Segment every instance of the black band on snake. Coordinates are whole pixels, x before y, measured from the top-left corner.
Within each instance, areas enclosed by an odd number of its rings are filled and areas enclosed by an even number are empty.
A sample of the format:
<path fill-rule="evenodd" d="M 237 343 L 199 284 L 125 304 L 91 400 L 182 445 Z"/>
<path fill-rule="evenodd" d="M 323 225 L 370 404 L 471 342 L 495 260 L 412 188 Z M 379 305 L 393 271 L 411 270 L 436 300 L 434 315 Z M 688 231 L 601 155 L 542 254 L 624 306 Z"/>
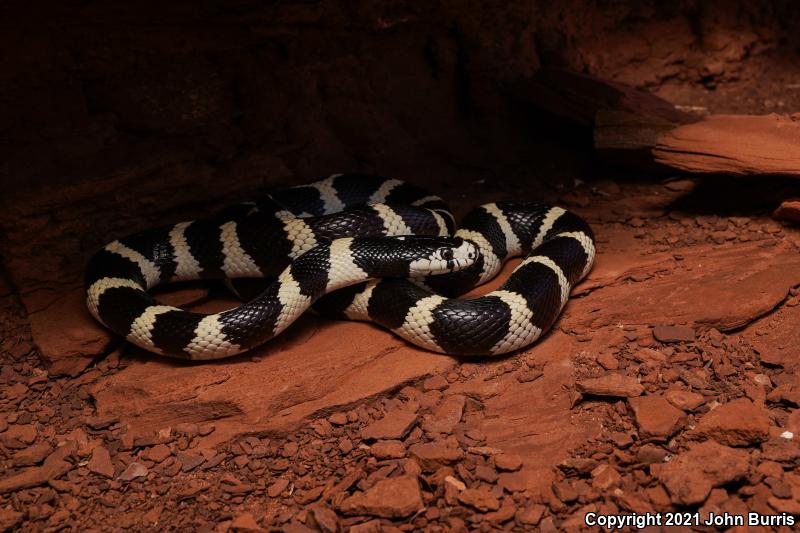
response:
<path fill-rule="evenodd" d="M 440 198 L 400 180 L 348 173 L 277 192 L 258 202 L 234 206 L 212 217 L 139 233 L 110 243 L 93 256 L 86 271 L 87 304 L 93 316 L 111 330 L 150 352 L 193 360 L 219 359 L 247 351 L 278 335 L 311 306 L 326 315 L 375 322 L 412 343 L 429 350 L 456 355 L 498 355 L 529 346 L 551 327 L 566 303 L 571 290 L 591 269 L 596 252 L 592 231 L 581 218 L 561 208 L 526 202 L 501 202 L 482 205 L 469 213 L 455 233 L 453 216 Z M 160 304 L 146 292 L 158 284 L 188 280 L 262 278 L 271 281 L 260 295 L 236 308 L 216 314 L 203 315 Z M 456 297 L 496 276 L 506 260 L 516 256 L 526 257 L 499 289 L 479 297 L 461 300 Z"/>

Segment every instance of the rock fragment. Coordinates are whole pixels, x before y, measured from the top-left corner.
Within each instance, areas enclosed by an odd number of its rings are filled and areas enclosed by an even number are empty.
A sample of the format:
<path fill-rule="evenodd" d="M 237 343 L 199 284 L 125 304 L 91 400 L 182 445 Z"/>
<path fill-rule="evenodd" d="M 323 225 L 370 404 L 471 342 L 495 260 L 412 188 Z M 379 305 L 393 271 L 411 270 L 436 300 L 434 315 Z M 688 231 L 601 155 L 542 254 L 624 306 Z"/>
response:
<path fill-rule="evenodd" d="M 685 413 L 668 402 L 662 395 L 633 398 L 628 400 L 634 412 L 637 425 L 639 429 L 639 433 L 642 438 L 665 439 L 675 433 L 685 421 L 686 417 Z"/>
<path fill-rule="evenodd" d="M 50 444 L 46 442 L 40 442 L 18 451 L 13 455 L 11 461 L 16 466 L 30 466 L 39 464 L 49 455 L 52 450 L 52 448 Z"/>
<path fill-rule="evenodd" d="M 800 200 L 794 199 L 796 200 L 789 200 L 783 201 L 779 207 L 773 212 L 772 216 L 777 220 L 782 220 L 796 223 L 800 223 Z"/>
<path fill-rule="evenodd" d="M 385 518 L 405 518 L 424 508 L 421 494 L 417 480 L 408 476 L 400 476 L 379 481 L 367 491 L 354 494 L 342 501 L 340 508 L 342 513 L 348 515 L 354 515 L 363 514 Z"/>
<path fill-rule="evenodd" d="M 384 441 L 379 441 L 372 445 L 370 449 L 371 454 L 378 459 L 395 459 L 405 457 L 406 453 L 405 445 L 401 441 L 395 440 L 382 440 Z"/>
<path fill-rule="evenodd" d="M 602 492 L 617 486 L 622 482 L 622 477 L 614 467 L 608 464 L 604 463 L 594 469 L 591 474 L 592 480 L 592 487 Z"/>
<path fill-rule="evenodd" d="M 719 406 L 705 414 L 700 420 L 692 433 L 698 436 L 714 438 L 717 442 L 731 446 L 746 446 L 767 441 L 769 437 L 769 417 L 764 409 L 745 398 L 740 398 Z"/>
<path fill-rule="evenodd" d="M 423 390 L 427 392 L 434 390 L 442 390 L 446 389 L 449 385 L 445 377 L 441 375 L 436 375 L 432 377 L 427 379 L 423 383 Z"/>
<path fill-rule="evenodd" d="M 0 494 L 38 486 L 46 483 L 51 480 L 56 479 L 71 469 L 72 465 L 65 459 L 76 451 L 77 445 L 72 441 L 52 452 L 44 461 L 43 465 L 26 468 L 15 474 L 0 480 Z"/>
<path fill-rule="evenodd" d="M 458 493 L 458 500 L 463 504 L 472 507 L 482 512 L 492 511 L 496 511 L 500 508 L 500 504 L 497 498 L 489 490 L 481 488 L 482 489 L 467 489 Z"/>
<path fill-rule="evenodd" d="M 677 408 L 687 412 L 693 411 L 699 407 L 705 402 L 705 398 L 700 394 L 694 392 L 678 389 L 669 389 L 664 395 L 667 401 Z"/>
<path fill-rule="evenodd" d="M 178 459 L 181 464 L 181 470 L 184 472 L 188 472 L 194 469 L 200 465 L 205 461 L 204 457 L 200 455 L 196 455 L 188 453 L 178 453 L 177 456 Z"/>
<path fill-rule="evenodd" d="M 331 415 L 328 419 L 329 423 L 335 426 L 341 426 L 347 424 L 348 420 L 346 414 L 342 412 L 338 412 Z"/>
<path fill-rule="evenodd" d="M 165 459 L 171 455 L 171 451 L 167 445 L 163 444 L 158 444 L 147 450 L 142 455 L 147 459 L 154 462 L 159 463 L 163 462 Z"/>
<path fill-rule="evenodd" d="M 22 522 L 23 514 L 12 509 L 3 508 L 5 509 L 0 509 L 0 531 L 10 531 L 16 526 Z"/>
<path fill-rule="evenodd" d="M 516 517 L 521 524 L 535 526 L 539 524 L 546 509 L 544 505 L 538 504 L 533 504 L 518 512 L 517 511 Z"/>
<path fill-rule="evenodd" d="M 681 505 L 696 505 L 704 502 L 712 488 L 721 486 L 745 478 L 749 468 L 749 454 L 744 450 L 736 449 L 721 445 L 714 441 L 707 441 L 695 445 L 657 468 L 651 467 L 651 473 L 665 485 L 674 503 Z"/>
<path fill-rule="evenodd" d="M 136 462 L 131 462 L 128 466 L 119 476 L 118 479 L 122 481 L 131 481 L 138 478 L 147 476 L 148 472 L 147 467 L 140 463 Z"/>
<path fill-rule="evenodd" d="M 87 467 L 90 471 L 108 478 L 113 478 L 115 469 L 112 463 L 109 451 L 104 446 L 97 446 L 92 452 L 92 456 L 87 465 Z"/>
<path fill-rule="evenodd" d="M 284 478 L 279 478 L 272 484 L 268 487 L 267 492 L 269 497 L 274 498 L 278 497 L 290 484 L 289 480 Z"/>
<path fill-rule="evenodd" d="M 416 423 L 418 418 L 417 414 L 413 412 L 405 410 L 398 410 L 369 425 L 362 429 L 361 434 L 362 438 L 368 440 L 401 440 L 407 435 Z"/>
<path fill-rule="evenodd" d="M 521 456 L 514 454 L 508 454 L 503 453 L 494 457 L 495 465 L 498 470 L 512 472 L 519 470 L 522 466 L 523 462 Z"/>
<path fill-rule="evenodd" d="M 339 530 L 339 521 L 335 512 L 325 505 L 315 505 L 309 509 L 309 516 L 313 522 L 314 525 L 323 533 L 337 533 Z"/>
<path fill-rule="evenodd" d="M 463 452 L 458 448 L 450 448 L 439 442 L 432 442 L 428 443 L 419 443 L 412 445 L 409 449 L 409 455 L 417 460 L 424 471 L 431 472 L 437 470 L 439 466 L 452 464 L 463 458 Z"/>
<path fill-rule="evenodd" d="M 229 531 L 245 533 L 253 533 L 262 531 L 252 514 L 247 512 L 243 512 L 235 516 L 229 527 Z"/>
<path fill-rule="evenodd" d="M 466 399 L 465 396 L 456 394 L 446 397 L 433 411 L 428 419 L 424 423 L 422 427 L 426 432 L 434 434 L 451 434 L 456 424 L 460 422 L 462 417 Z"/>
<path fill-rule="evenodd" d="M 639 383 L 637 379 L 626 375 L 613 373 L 605 375 L 600 377 L 581 380 L 576 382 L 576 387 L 579 392 L 585 395 L 601 396 L 608 397 L 636 397 L 641 395 L 644 391 L 644 387 Z"/>

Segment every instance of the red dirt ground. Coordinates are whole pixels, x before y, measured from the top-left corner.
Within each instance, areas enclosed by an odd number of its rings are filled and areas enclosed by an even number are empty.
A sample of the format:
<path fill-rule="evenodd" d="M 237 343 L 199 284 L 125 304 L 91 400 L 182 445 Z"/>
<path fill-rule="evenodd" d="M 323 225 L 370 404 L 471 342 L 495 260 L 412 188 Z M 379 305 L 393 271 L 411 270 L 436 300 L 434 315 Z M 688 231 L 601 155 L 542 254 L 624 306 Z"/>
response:
<path fill-rule="evenodd" d="M 571 207 L 588 219 L 597 233 L 599 256 L 593 272 L 578 288 L 554 330 L 536 346 L 500 360 L 470 361 L 421 352 L 374 326 L 305 317 L 282 338 L 253 353 L 207 366 L 167 361 L 124 346 L 65 377 L 49 377 L 32 345 L 30 327 L 12 290 L 4 287 L 0 317 L 3 356 L 0 431 L 0 529 L 42 530 L 351 531 L 579 530 L 587 513 L 640 513 L 681 509 L 709 513 L 799 513 L 800 362 L 797 357 L 800 292 L 800 229 L 771 220 L 751 202 L 753 182 L 743 182 L 723 193 L 718 182 L 679 179 L 653 184 L 607 181 L 580 185 L 567 195 L 545 190 L 545 197 Z M 464 189 L 477 203 L 499 197 L 510 182 L 495 188 L 475 182 Z M 219 306 L 200 289 L 190 289 L 171 297 L 199 308 Z M 72 337 L 85 339 L 99 332 L 89 321 Z M 709 194 L 720 197 L 714 215 L 707 209 Z"/>

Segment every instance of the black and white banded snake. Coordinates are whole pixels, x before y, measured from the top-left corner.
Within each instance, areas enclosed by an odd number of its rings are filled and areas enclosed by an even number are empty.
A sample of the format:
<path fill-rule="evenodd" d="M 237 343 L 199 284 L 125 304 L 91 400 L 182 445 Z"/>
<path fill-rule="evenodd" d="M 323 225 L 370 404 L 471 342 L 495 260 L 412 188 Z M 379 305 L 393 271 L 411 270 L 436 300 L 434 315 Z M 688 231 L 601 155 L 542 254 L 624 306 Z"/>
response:
<path fill-rule="evenodd" d="M 453 218 L 442 199 L 400 180 L 357 174 L 343 174 L 271 194 L 258 202 L 236 206 L 209 218 L 146 231 L 111 242 L 93 256 L 86 271 L 87 303 L 92 315 L 110 329 L 150 352 L 193 360 L 219 359 L 247 351 L 279 334 L 311 306 L 328 316 L 375 322 L 412 343 L 429 350 L 456 355 L 498 355 L 531 345 L 553 324 L 567 301 L 571 290 L 591 269 L 596 253 L 592 229 L 577 215 L 558 207 L 516 201 L 485 204 L 468 213 L 456 232 Z M 161 283 L 203 279 L 249 278 L 272 280 L 264 291 L 254 299 L 222 313 L 203 315 L 160 304 L 146 291 Z M 477 298 L 455 298 L 494 277 L 507 259 L 517 256 L 526 256 L 500 288 Z"/>

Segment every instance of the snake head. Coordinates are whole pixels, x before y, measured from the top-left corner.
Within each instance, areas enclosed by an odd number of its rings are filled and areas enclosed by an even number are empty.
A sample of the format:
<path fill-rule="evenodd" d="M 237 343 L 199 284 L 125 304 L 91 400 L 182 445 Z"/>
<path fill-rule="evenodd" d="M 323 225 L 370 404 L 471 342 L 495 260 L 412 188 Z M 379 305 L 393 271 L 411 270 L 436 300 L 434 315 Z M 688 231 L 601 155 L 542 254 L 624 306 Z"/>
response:
<path fill-rule="evenodd" d="M 458 238 L 436 238 L 420 239 L 414 251 L 416 256 L 409 264 L 409 276 L 413 277 L 442 274 L 463 270 L 473 264 L 477 260 L 479 252 L 477 247 L 473 242 Z"/>

